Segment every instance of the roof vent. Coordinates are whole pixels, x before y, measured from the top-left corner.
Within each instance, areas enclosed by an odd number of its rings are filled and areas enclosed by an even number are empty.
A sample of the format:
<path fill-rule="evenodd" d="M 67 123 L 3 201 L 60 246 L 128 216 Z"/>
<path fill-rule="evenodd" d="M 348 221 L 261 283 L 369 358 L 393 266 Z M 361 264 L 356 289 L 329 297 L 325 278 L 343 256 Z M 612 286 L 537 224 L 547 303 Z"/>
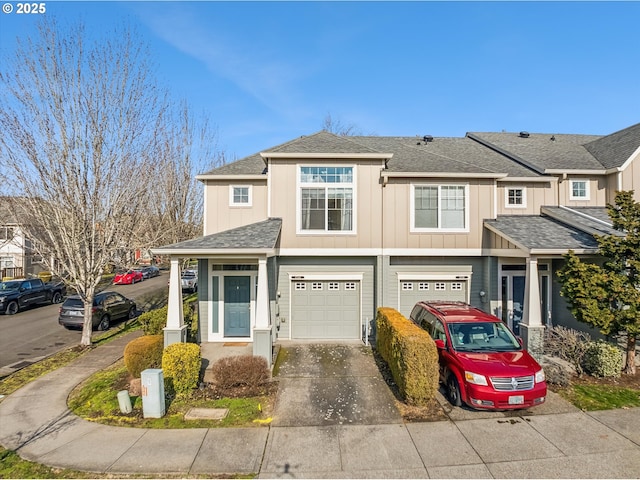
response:
<path fill-rule="evenodd" d="M 552 135 L 550 138 L 551 141 L 555 141 L 556 139 L 555 135 Z"/>
<path fill-rule="evenodd" d="M 529 138 L 530 135 L 529 132 L 523 131 L 522 130 L 519 134 L 520 137 L 523 138 Z"/>
<path fill-rule="evenodd" d="M 426 143 L 434 141 L 433 140 L 433 136 L 429 135 L 424 135 L 423 137 L 423 141 Z"/>

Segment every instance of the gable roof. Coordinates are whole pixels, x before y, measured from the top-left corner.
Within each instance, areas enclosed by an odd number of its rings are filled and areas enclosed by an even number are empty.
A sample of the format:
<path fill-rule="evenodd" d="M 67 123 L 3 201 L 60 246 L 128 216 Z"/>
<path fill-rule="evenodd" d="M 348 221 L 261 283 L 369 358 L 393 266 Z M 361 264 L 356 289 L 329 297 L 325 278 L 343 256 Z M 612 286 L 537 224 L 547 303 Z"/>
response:
<path fill-rule="evenodd" d="M 356 137 L 339 136 L 325 131 L 321 131 L 308 136 L 303 136 L 290 142 L 281 145 L 264 151 L 262 155 L 267 156 L 271 153 L 320 153 L 343 154 L 375 154 L 384 153 L 379 150 L 371 148 L 354 141 Z"/>
<path fill-rule="evenodd" d="M 640 147 L 640 123 L 585 144 L 585 148 L 606 168 L 610 168 L 621 167 Z"/>

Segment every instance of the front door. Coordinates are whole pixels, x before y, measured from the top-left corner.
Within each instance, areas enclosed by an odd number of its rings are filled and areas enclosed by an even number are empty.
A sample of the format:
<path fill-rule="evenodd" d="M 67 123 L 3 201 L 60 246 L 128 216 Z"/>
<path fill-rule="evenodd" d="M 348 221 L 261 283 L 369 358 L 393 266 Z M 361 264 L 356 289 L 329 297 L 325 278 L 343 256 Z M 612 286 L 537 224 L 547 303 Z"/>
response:
<path fill-rule="evenodd" d="M 525 276 L 521 274 L 514 274 L 510 273 L 502 276 L 502 319 L 513 331 L 516 335 L 520 334 L 519 329 L 519 325 L 523 318 L 525 290 Z"/>
<path fill-rule="evenodd" d="M 224 279 L 224 337 L 250 337 L 250 300 L 251 294 L 250 283 L 251 276 L 226 276 Z"/>

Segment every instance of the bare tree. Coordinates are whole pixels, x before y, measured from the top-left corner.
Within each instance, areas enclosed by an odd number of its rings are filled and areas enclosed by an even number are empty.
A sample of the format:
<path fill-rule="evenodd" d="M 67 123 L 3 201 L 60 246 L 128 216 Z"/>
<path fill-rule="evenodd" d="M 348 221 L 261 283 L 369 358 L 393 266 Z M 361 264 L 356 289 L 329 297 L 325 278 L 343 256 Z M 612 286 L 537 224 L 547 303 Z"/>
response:
<path fill-rule="evenodd" d="M 166 107 L 165 95 L 155 85 L 146 48 L 130 30 L 123 28 L 90 43 L 82 25 L 61 26 L 54 21 L 44 20 L 39 26 L 38 36 L 19 43 L 12 57 L 3 60 L 0 75 L 0 160 L 13 194 L 23 197 L 17 219 L 29 232 L 51 271 L 61 276 L 75 289 L 85 302 L 84 322 L 81 345 L 90 345 L 92 330 L 92 302 L 104 268 L 129 242 L 147 203 L 147 172 L 152 169 L 154 150 Z"/>
<path fill-rule="evenodd" d="M 225 160 L 224 153 L 218 146 L 216 130 L 210 127 L 208 118 L 204 116 L 196 117 L 185 102 L 183 102 L 166 114 L 156 148 L 157 153 L 155 167 L 149 180 L 150 212 L 146 222 L 141 224 L 137 237 L 138 246 L 143 249 L 187 240 L 202 234 L 203 194 L 195 176 L 203 171 L 223 164 Z"/>
<path fill-rule="evenodd" d="M 362 135 L 361 131 L 356 125 L 352 123 L 346 124 L 339 119 L 333 118 L 328 112 L 323 121 L 322 129 L 333 134 L 341 136 L 355 136 Z"/>

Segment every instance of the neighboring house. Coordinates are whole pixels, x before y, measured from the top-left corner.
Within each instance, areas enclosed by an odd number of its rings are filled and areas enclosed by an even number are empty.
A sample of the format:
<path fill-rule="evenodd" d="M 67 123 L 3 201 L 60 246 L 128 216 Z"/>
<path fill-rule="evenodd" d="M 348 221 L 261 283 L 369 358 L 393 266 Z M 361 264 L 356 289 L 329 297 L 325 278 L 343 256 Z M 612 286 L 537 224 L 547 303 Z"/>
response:
<path fill-rule="evenodd" d="M 8 207 L 9 201 L 6 197 L 0 197 L 0 280 L 3 278 L 20 278 L 30 275 L 36 275 L 44 269 L 41 263 L 41 257 L 34 252 L 32 242 L 20 226 L 13 214 Z"/>
<path fill-rule="evenodd" d="M 291 141 L 197 176 L 204 185 L 204 237 L 152 250 L 171 257 L 171 281 L 166 343 L 184 340 L 180 295 L 180 260 L 188 256 L 199 260 L 199 313 L 201 342 L 253 342 L 254 353 L 270 359 L 272 343 L 280 339 L 311 340 L 359 340 L 380 306 L 394 307 L 407 316 L 416 301 L 432 299 L 463 300 L 497 315 L 519 332 L 531 352 L 539 352 L 546 323 L 574 323 L 560 294 L 554 275 L 570 248 L 583 257 L 598 253 L 594 233 L 612 232 L 605 206 L 613 201 L 616 190 L 640 190 L 640 124 L 606 136 L 520 133 L 468 133 L 464 138 L 337 136 L 324 131 Z"/>

